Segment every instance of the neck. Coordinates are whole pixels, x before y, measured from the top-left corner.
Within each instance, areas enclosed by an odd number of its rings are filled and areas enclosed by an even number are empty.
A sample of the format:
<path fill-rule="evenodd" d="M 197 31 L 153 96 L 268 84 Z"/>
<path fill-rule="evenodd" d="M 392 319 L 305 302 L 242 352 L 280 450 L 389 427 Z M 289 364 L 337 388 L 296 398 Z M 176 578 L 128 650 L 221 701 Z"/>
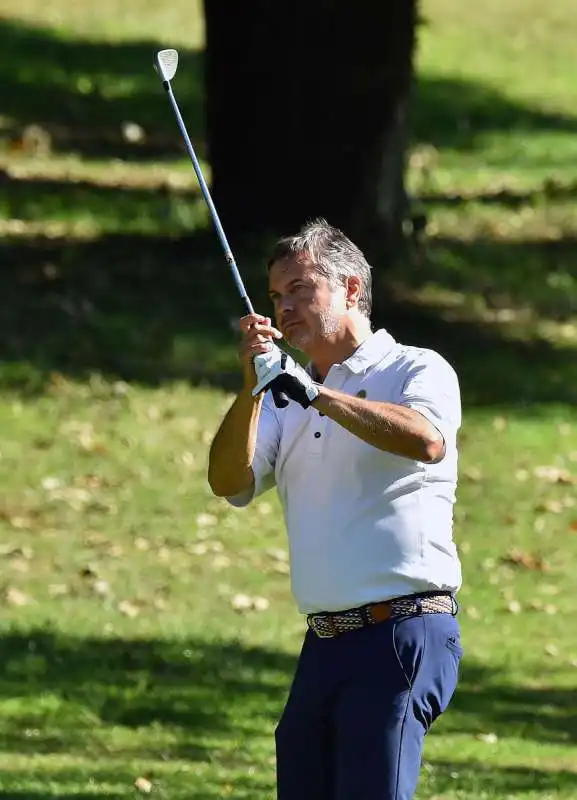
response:
<path fill-rule="evenodd" d="M 343 362 L 352 355 L 365 339 L 371 335 L 370 321 L 363 316 L 355 320 L 350 320 L 346 326 L 340 331 L 326 340 L 320 341 L 313 351 L 308 354 L 316 372 L 323 381 L 332 365 Z"/>

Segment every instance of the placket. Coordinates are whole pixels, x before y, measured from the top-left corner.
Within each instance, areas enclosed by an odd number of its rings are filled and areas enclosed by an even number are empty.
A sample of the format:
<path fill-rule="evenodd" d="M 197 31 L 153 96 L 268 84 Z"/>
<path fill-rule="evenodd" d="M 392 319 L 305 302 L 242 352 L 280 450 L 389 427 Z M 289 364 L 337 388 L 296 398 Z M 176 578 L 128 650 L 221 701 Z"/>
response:
<path fill-rule="evenodd" d="M 323 453 L 331 421 L 329 417 L 313 408 L 310 408 L 313 413 L 309 422 L 307 434 L 308 442 L 307 452 L 314 457 L 320 457 Z M 324 384 L 327 388 L 338 390 L 342 388 L 348 375 L 348 370 L 341 365 L 334 365 L 331 369 L 325 379 Z"/>

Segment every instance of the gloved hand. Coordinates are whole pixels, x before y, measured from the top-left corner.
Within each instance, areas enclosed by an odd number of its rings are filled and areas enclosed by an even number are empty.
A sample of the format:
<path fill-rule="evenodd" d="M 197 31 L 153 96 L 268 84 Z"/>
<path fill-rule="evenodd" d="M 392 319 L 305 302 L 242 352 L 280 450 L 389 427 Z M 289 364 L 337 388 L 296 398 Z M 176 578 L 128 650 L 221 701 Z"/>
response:
<path fill-rule="evenodd" d="M 257 377 L 257 384 L 252 391 L 253 398 L 266 389 L 270 389 L 277 405 L 281 407 L 287 406 L 281 395 L 285 395 L 306 409 L 319 396 L 319 388 L 304 369 L 288 354 L 280 349 L 274 344 L 269 352 L 257 355 L 254 359 L 254 364 Z"/>

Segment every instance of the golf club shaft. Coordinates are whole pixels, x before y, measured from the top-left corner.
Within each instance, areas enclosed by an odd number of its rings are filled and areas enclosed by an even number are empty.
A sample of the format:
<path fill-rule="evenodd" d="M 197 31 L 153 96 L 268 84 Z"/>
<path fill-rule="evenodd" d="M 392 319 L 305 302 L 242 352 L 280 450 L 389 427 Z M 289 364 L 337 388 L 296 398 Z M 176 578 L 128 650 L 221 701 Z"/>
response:
<path fill-rule="evenodd" d="M 208 207 L 225 255 L 226 260 L 230 267 L 239 292 L 249 314 L 253 314 L 254 310 L 246 290 L 224 231 L 197 158 L 169 81 L 162 81 L 171 103 L 197 177 L 203 195 Z"/>

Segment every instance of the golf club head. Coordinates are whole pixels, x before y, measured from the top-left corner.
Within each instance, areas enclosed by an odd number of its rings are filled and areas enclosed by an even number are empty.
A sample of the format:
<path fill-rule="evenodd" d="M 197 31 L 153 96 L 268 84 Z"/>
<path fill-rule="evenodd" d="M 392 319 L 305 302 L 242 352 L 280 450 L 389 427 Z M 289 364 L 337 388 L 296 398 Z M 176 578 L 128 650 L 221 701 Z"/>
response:
<path fill-rule="evenodd" d="M 156 55 L 154 66 L 163 81 L 170 81 L 176 73 L 178 64 L 178 52 L 174 49 L 165 49 L 158 52 Z"/>

